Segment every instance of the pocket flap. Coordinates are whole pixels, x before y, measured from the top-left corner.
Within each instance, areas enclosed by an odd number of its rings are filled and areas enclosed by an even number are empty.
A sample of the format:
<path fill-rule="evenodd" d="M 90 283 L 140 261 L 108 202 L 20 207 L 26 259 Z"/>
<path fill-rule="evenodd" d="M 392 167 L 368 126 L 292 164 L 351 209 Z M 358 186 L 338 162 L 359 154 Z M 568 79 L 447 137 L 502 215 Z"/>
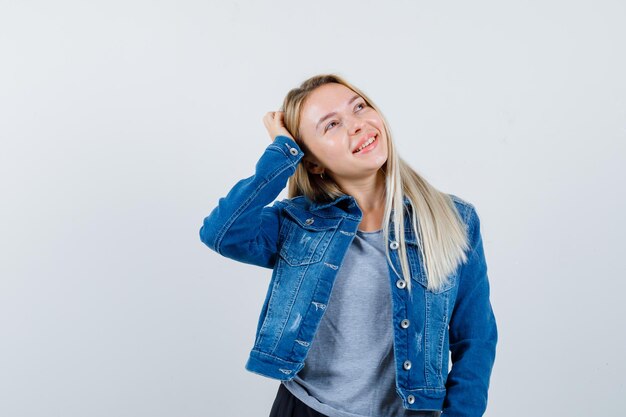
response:
<path fill-rule="evenodd" d="M 337 228 L 342 221 L 342 217 L 326 218 L 317 216 L 293 206 L 288 205 L 284 209 L 287 215 L 305 229 L 315 231 L 322 231 Z"/>
<path fill-rule="evenodd" d="M 458 269 L 452 273 L 448 275 L 446 283 L 442 287 L 437 290 L 433 291 L 427 289 L 428 285 L 425 266 L 420 252 L 418 240 L 415 237 L 412 231 L 405 230 L 405 236 L 407 247 L 407 251 L 411 263 L 420 263 L 413 266 L 411 271 L 412 273 L 412 280 L 418 282 L 425 290 L 437 294 L 445 292 L 449 290 L 456 285 Z"/>

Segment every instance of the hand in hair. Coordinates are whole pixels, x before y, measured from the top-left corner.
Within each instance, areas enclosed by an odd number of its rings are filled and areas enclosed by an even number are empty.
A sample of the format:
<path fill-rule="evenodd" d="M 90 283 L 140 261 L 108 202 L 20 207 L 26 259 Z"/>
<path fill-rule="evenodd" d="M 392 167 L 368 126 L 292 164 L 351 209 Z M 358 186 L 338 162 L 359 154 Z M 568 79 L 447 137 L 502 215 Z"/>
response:
<path fill-rule="evenodd" d="M 284 112 L 280 111 L 270 111 L 263 116 L 263 121 L 272 141 L 273 142 L 276 137 L 280 135 L 289 137 L 289 138 L 293 139 L 292 135 L 289 132 L 286 128 L 284 124 Z"/>

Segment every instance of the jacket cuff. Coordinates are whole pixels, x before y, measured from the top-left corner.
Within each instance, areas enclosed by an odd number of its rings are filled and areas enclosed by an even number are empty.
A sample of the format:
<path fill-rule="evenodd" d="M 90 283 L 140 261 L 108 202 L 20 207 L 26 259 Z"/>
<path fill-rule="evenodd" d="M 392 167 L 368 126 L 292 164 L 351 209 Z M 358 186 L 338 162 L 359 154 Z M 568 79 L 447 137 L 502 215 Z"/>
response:
<path fill-rule="evenodd" d="M 299 146 L 294 140 L 289 137 L 282 135 L 277 135 L 274 140 L 268 147 L 268 149 L 275 149 L 279 150 L 285 154 L 290 160 L 295 166 L 304 155 L 304 153 Z"/>
<path fill-rule="evenodd" d="M 285 381 L 293 379 L 294 377 L 304 366 L 304 362 L 290 362 L 261 352 L 256 350 L 252 350 L 245 366 L 246 370 L 266 377 Z"/>

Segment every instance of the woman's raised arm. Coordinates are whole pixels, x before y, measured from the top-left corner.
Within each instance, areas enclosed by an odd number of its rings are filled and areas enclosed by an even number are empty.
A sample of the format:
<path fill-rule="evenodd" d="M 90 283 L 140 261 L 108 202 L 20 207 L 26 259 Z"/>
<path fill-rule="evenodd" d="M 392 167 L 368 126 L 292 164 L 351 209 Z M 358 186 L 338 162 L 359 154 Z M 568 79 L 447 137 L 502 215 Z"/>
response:
<path fill-rule="evenodd" d="M 289 177 L 293 174 L 304 154 L 291 136 L 278 135 L 266 149 L 256 164 L 255 172 L 252 176 L 239 180 L 226 195 L 218 200 L 218 204 L 204 220 L 199 232 L 201 241 L 213 250 L 224 256 L 241 262 L 273 269 L 277 255 L 277 244 L 281 221 L 281 212 L 285 202 L 277 201 L 269 206 L 285 187 Z"/>

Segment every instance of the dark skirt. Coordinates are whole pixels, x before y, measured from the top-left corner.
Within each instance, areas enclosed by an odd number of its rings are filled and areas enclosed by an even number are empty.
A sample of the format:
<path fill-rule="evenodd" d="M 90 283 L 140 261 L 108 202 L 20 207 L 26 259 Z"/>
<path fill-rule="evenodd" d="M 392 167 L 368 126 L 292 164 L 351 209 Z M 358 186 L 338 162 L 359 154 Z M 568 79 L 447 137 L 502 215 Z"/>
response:
<path fill-rule="evenodd" d="M 326 415 L 322 414 L 311 408 L 297 398 L 281 383 L 280 383 L 277 394 L 270 413 L 270 417 L 327 417 Z"/>

